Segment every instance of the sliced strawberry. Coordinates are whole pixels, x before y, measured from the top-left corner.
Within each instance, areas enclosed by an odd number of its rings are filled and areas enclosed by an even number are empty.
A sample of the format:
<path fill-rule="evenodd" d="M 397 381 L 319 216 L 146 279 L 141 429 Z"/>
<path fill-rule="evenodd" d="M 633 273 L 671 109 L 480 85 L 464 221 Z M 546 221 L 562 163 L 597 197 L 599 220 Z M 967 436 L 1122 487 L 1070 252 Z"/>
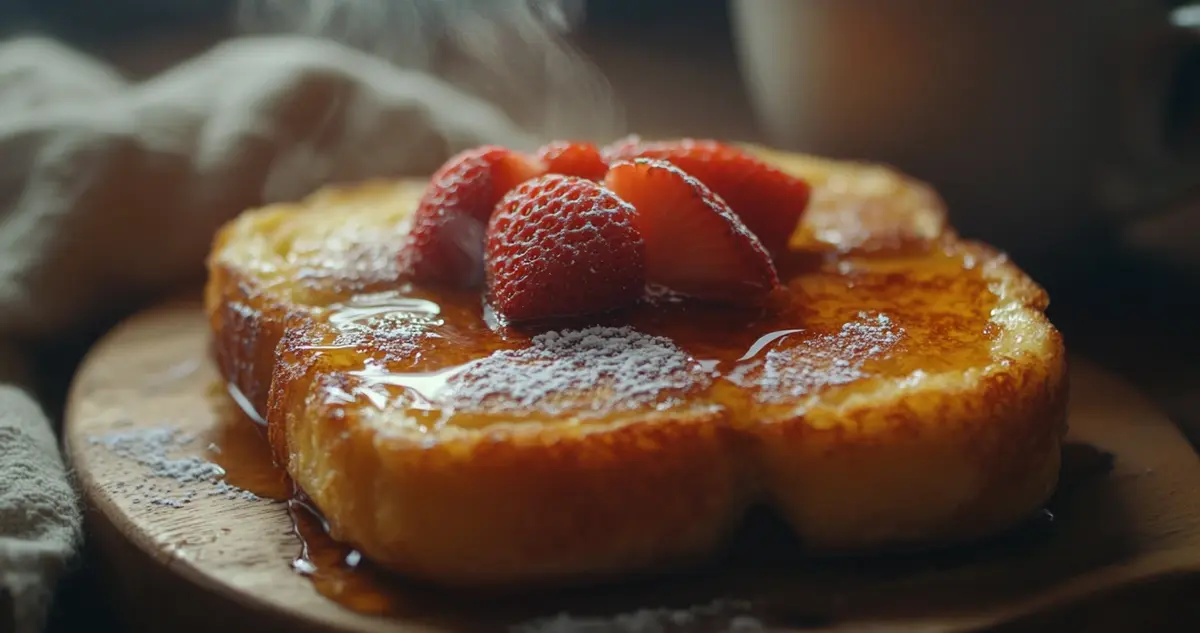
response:
<path fill-rule="evenodd" d="M 739 301 L 754 301 L 762 298 L 779 285 L 778 276 L 771 258 L 758 239 L 745 226 L 726 204 L 697 179 L 670 163 L 638 158 L 631 162 L 619 162 L 610 168 L 604 182 L 616 195 L 633 205 L 637 212 L 636 221 L 645 243 L 646 277 L 648 282 L 703 299 Z"/>
<path fill-rule="evenodd" d="M 634 224 L 635 209 L 598 184 L 582 178 L 558 175 L 547 175 L 521 184 L 501 201 L 488 225 L 486 241 L 486 265 L 491 305 L 497 314 L 509 322 L 591 314 L 622 307 L 638 299 L 644 288 L 644 243 Z"/>
<path fill-rule="evenodd" d="M 668 161 L 698 179 L 727 203 L 753 233 L 760 239 L 770 252 L 777 253 L 786 250 L 788 242 L 808 204 L 812 188 L 807 182 L 785 173 L 743 150 L 717 141 L 685 139 L 676 141 L 645 142 L 634 135 L 609 144 L 602 152 L 604 159 L 611 164 L 621 160 L 648 158 Z"/>
<path fill-rule="evenodd" d="M 401 255 L 403 267 L 419 281 L 469 287 L 483 281 L 483 238 L 487 222 L 497 202 L 509 191 L 522 182 L 545 172 L 545 165 L 535 158 L 498 146 L 485 146 L 462 152 L 448 160 L 432 177 L 415 211 L 409 241 Z"/>
<path fill-rule="evenodd" d="M 593 143 L 569 141 L 557 141 L 546 145 L 538 150 L 537 155 L 547 166 L 547 171 L 551 173 L 575 176 L 597 181 L 601 180 L 607 171 L 608 165 L 603 159 L 599 150 Z"/>
<path fill-rule="evenodd" d="M 610 165 L 616 162 L 631 160 L 638 157 L 637 155 L 647 143 L 638 135 L 631 134 L 614 141 L 600 149 L 602 159 Z"/>

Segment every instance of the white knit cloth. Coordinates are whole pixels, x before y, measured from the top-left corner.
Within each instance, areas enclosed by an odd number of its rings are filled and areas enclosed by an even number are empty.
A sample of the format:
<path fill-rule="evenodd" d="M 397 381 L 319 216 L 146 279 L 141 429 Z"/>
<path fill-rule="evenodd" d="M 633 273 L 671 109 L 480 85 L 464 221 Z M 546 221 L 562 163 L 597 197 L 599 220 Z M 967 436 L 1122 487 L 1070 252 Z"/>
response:
<path fill-rule="evenodd" d="M 186 279 L 200 278 L 213 231 L 241 210 L 265 201 L 295 198 L 331 181 L 432 172 L 450 153 L 485 142 L 528 148 L 534 142 L 499 110 L 428 75 L 404 70 L 328 42 L 297 38 L 237 39 L 146 82 L 131 85 L 111 69 L 48 40 L 22 38 L 0 46 L 0 604 L 0 618 L 12 611 L 18 633 L 39 631 L 56 581 L 74 555 L 81 536 L 79 508 L 50 421 L 31 393 L 27 353 L 71 334 Z"/>

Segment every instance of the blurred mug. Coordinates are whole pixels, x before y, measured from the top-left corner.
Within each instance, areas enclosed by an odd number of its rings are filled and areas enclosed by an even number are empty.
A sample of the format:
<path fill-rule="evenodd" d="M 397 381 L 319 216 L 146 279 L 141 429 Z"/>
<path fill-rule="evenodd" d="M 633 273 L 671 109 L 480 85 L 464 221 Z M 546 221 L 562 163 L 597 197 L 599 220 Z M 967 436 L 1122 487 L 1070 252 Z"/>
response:
<path fill-rule="evenodd" d="M 886 162 L 934 184 L 949 204 L 953 221 L 963 234 L 988 239 L 1005 248 L 1048 253 L 1079 236 L 1156 209 L 1200 178 L 1200 37 L 1172 20 L 1172 3 L 1155 0 L 731 0 L 734 35 L 743 72 L 760 122 L 774 145 L 828 156 Z"/>

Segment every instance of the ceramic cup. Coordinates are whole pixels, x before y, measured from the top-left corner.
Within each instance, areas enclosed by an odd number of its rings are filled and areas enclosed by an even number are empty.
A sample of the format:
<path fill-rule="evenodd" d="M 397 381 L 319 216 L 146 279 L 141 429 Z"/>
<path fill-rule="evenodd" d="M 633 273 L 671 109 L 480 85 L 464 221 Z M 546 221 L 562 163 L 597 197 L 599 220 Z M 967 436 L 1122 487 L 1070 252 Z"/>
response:
<path fill-rule="evenodd" d="M 1044 252 L 1083 232 L 1157 208 L 1196 180 L 1200 170 L 1200 37 L 1171 17 L 1185 14 L 1164 0 L 731 0 L 734 37 L 748 90 L 768 140 L 777 146 L 836 157 L 886 162 L 935 184 L 948 202 L 955 225 L 965 234 L 991 240 L 1004 247 Z"/>

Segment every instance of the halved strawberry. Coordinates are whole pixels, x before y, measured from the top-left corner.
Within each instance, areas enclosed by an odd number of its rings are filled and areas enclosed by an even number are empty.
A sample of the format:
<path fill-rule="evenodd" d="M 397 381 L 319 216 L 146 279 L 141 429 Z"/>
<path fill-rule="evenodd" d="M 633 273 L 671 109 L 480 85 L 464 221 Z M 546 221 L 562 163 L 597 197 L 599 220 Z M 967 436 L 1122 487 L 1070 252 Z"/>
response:
<path fill-rule="evenodd" d="M 640 298 L 645 284 L 644 241 L 635 226 L 635 208 L 595 182 L 572 176 L 546 175 L 519 185 L 500 202 L 488 225 L 486 241 L 486 265 L 490 299 L 494 312 L 509 322 L 600 313 L 626 305 Z"/>
<path fill-rule="evenodd" d="M 643 149 L 647 144 L 638 134 L 631 134 L 620 138 L 606 145 L 600 150 L 602 159 L 607 163 L 611 164 L 617 162 L 631 160 L 638 157 L 637 153 Z"/>
<path fill-rule="evenodd" d="M 778 275 L 771 259 L 764 247 L 722 200 L 698 180 L 672 164 L 663 161 L 638 159 L 614 164 L 605 178 L 606 187 L 637 210 L 636 221 L 645 243 L 646 281 L 695 297 L 714 300 L 753 301 L 763 298 L 779 285 Z"/>
<path fill-rule="evenodd" d="M 522 182 L 545 172 L 545 165 L 535 158 L 499 146 L 484 146 L 462 152 L 449 159 L 432 177 L 415 211 L 408 243 L 402 252 L 402 266 L 418 281 L 468 287 L 479 284 L 483 279 L 483 239 L 487 222 L 498 201 L 509 191 Z"/>
<path fill-rule="evenodd" d="M 612 143 L 602 151 L 603 158 L 611 164 L 621 160 L 647 158 L 668 161 L 699 180 L 726 202 L 772 254 L 786 250 L 788 242 L 807 206 L 811 193 L 811 186 L 805 181 L 785 173 L 741 149 L 712 140 L 642 141 L 638 136 L 629 136 Z"/>
<path fill-rule="evenodd" d="M 551 173 L 575 176 L 597 181 L 603 178 L 609 166 L 603 159 L 599 150 L 593 143 L 574 141 L 557 141 L 548 144 L 539 149 L 536 156 L 547 165 L 547 171 Z"/>

